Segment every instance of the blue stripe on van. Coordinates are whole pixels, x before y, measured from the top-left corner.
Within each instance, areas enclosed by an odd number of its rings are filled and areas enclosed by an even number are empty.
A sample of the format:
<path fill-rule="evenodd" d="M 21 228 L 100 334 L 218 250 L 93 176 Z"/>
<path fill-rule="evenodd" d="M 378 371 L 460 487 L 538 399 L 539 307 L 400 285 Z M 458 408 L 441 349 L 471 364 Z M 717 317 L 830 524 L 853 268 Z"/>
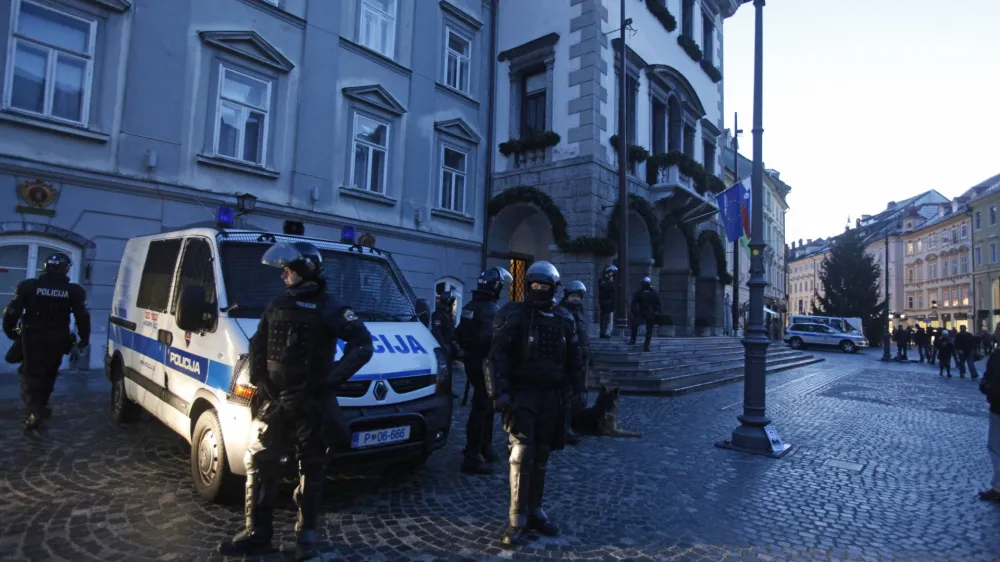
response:
<path fill-rule="evenodd" d="M 109 339 L 118 345 L 145 356 L 160 363 L 166 363 L 168 350 L 181 358 L 208 366 L 199 374 L 172 364 L 170 368 L 210 387 L 227 392 L 231 380 L 233 367 L 229 365 L 200 356 L 179 348 L 166 346 L 157 340 L 116 325 L 110 325 Z"/>

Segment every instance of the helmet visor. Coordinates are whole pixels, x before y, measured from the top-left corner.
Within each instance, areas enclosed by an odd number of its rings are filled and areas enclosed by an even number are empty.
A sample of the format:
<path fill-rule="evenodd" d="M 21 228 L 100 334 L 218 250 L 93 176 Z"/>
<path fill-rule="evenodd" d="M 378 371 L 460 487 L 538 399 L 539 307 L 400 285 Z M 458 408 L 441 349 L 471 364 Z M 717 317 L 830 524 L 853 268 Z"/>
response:
<path fill-rule="evenodd" d="M 508 284 L 513 281 L 513 277 L 507 269 L 500 267 L 495 268 L 499 271 L 503 283 Z"/>
<path fill-rule="evenodd" d="M 302 254 L 297 249 L 286 243 L 277 243 L 267 250 L 263 255 L 261 261 L 262 264 L 278 268 L 283 268 L 288 266 L 293 262 L 302 258 Z"/>

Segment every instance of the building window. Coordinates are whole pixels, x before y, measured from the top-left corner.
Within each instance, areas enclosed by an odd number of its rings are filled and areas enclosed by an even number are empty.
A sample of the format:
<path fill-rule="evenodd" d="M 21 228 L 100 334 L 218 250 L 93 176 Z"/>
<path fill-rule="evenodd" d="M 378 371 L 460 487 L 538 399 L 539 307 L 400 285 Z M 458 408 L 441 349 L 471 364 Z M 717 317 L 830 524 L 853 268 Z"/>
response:
<path fill-rule="evenodd" d="M 711 18 L 708 14 L 703 14 L 703 28 L 702 32 L 703 54 L 705 60 L 710 63 L 714 63 L 714 24 Z"/>
<path fill-rule="evenodd" d="M 952 266 L 951 273 L 953 275 L 958 275 L 958 270 L 959 264 L 958 260 L 957 260 L 953 258 L 951 261 L 951 268 Z M 965 257 L 964 255 L 963 258 Z"/>
<path fill-rule="evenodd" d="M 450 87 L 468 94 L 470 90 L 471 52 L 472 42 L 448 28 L 446 37 L 445 76 L 445 83 Z"/>
<path fill-rule="evenodd" d="M 709 174 L 715 174 L 716 154 L 716 149 L 715 144 L 710 141 L 706 140 L 703 143 L 704 167 Z"/>
<path fill-rule="evenodd" d="M 997 248 L 995 243 L 990 243 L 990 263 L 997 263 Z M 981 265 L 981 260 L 977 260 L 977 265 Z"/>
<path fill-rule="evenodd" d="M 963 286 L 962 288 L 961 286 L 961 304 L 966 307 L 969 303 L 968 292 L 968 288 Z"/>
<path fill-rule="evenodd" d="M 682 0 L 682 28 L 681 32 L 682 34 L 693 38 L 694 32 L 693 33 L 694 19 L 694 0 Z"/>
<path fill-rule="evenodd" d="M 981 248 L 978 247 L 974 249 L 974 254 L 975 266 L 978 266 L 977 267 L 982 265 Z"/>
<path fill-rule="evenodd" d="M 928 248 L 929 250 L 934 249 L 937 247 L 937 238 L 933 234 L 929 236 L 928 241 Z"/>
<path fill-rule="evenodd" d="M 969 260 L 968 255 L 962 255 L 960 258 L 961 273 L 966 275 L 969 271 Z"/>
<path fill-rule="evenodd" d="M 524 78 L 524 87 L 521 93 L 521 138 L 545 132 L 545 103 L 547 78 L 543 71 Z"/>
<path fill-rule="evenodd" d="M 914 307 L 914 298 L 912 295 L 908 295 L 910 296 L 907 296 L 907 309 L 913 309 Z"/>
<path fill-rule="evenodd" d="M 360 44 L 389 58 L 393 58 L 394 48 L 396 13 L 396 0 L 362 0 Z"/>
<path fill-rule="evenodd" d="M 976 211 L 975 217 L 976 225 L 976 230 L 978 230 L 983 227 L 983 225 L 982 216 L 980 216 L 980 212 Z"/>
<path fill-rule="evenodd" d="M 914 281 L 914 272 L 913 268 L 907 268 L 906 273 L 906 282 L 909 283 L 913 283 Z"/>
<path fill-rule="evenodd" d="M 906 247 L 906 255 L 911 257 L 914 253 L 914 243 L 912 242 L 907 242 Z"/>
<path fill-rule="evenodd" d="M 933 280 L 937 278 L 937 263 L 932 263 L 928 265 L 928 280 Z"/>
<path fill-rule="evenodd" d="M 441 172 L 441 208 L 464 213 L 466 179 L 466 164 L 467 154 L 444 146 L 442 153 Z"/>
<path fill-rule="evenodd" d="M 917 308 L 922 309 L 923 309 L 924 305 L 924 296 L 922 292 L 917 295 Z"/>
<path fill-rule="evenodd" d="M 991 206 L 989 210 L 989 223 L 991 226 L 996 224 L 997 220 L 997 206 Z"/>
<path fill-rule="evenodd" d="M 948 266 L 948 262 L 947 258 L 942 260 L 942 264 L 941 273 L 942 277 L 947 277 L 949 271 Z"/>
<path fill-rule="evenodd" d="M 944 288 L 942 291 L 942 304 L 945 308 L 950 306 L 950 289 Z"/>
<path fill-rule="evenodd" d="M 387 167 L 387 161 L 389 125 L 356 113 L 354 121 L 353 152 L 351 178 L 353 188 L 370 191 L 381 194 L 385 194 L 385 178 Z"/>
<path fill-rule="evenodd" d="M 15 18 L 10 39 L 4 95 L 4 106 L 50 118 L 84 125 L 88 123 L 95 46 L 96 22 L 83 19 L 30 2 L 14 2 Z"/>
<path fill-rule="evenodd" d="M 961 226 L 961 235 L 962 239 L 964 239 L 968 237 L 968 225 L 964 223 Z"/>
<path fill-rule="evenodd" d="M 261 165 L 265 163 L 266 142 L 267 138 L 271 83 L 247 75 L 221 66 L 219 93 L 214 144 L 214 150 L 217 155 Z"/>
<path fill-rule="evenodd" d="M 957 242 L 958 240 L 957 231 L 957 227 L 953 226 L 951 228 L 951 234 L 952 242 Z"/>

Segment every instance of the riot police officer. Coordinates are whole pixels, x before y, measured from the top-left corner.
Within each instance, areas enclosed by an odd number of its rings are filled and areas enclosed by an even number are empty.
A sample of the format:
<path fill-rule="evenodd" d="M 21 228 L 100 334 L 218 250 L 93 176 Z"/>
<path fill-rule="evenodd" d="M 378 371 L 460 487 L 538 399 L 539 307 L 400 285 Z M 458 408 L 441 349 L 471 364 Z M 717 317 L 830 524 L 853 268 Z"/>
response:
<path fill-rule="evenodd" d="M 472 300 L 463 308 L 461 321 L 458 327 L 459 343 L 464 353 L 464 364 L 468 383 L 473 389 L 473 398 L 467 425 L 467 443 L 463 453 L 462 472 L 468 474 L 492 474 L 492 465 L 497 459 L 492 447 L 493 421 L 494 412 L 491 406 L 484 377 L 482 363 L 489 351 L 493 333 L 493 320 L 499 308 L 498 300 L 505 285 L 513 280 L 509 272 L 499 267 L 492 267 L 478 277 L 477 288 L 472 293 Z"/>
<path fill-rule="evenodd" d="M 435 309 L 431 317 L 431 331 L 439 345 L 448 357 L 447 361 L 450 380 L 452 367 L 452 362 L 458 355 L 459 348 L 455 340 L 455 326 L 453 310 L 458 297 L 457 293 L 451 289 L 438 295 Z"/>
<path fill-rule="evenodd" d="M 559 282 L 559 273 L 550 262 L 540 261 L 531 265 L 526 272 L 527 289 L 524 302 L 510 302 L 501 309 L 494 320 L 494 336 L 484 367 L 489 393 L 509 435 L 510 483 L 511 496 L 508 525 L 500 537 L 504 545 L 515 546 L 527 530 L 535 530 L 546 536 L 557 536 L 560 530 L 548 518 L 542 507 L 546 473 L 551 450 L 561 450 L 565 443 L 564 395 L 572 385 L 573 376 L 580 370 L 580 354 L 575 320 L 568 312 L 555 306 L 554 295 Z"/>
<path fill-rule="evenodd" d="M 586 286 L 580 281 L 572 281 L 565 287 L 565 294 L 559 305 L 572 315 L 575 321 L 578 343 L 581 353 L 581 368 L 574 376 L 571 395 L 565 401 L 569 404 L 565 409 L 566 444 L 575 445 L 579 444 L 579 438 L 571 427 L 572 413 L 587 407 L 586 386 L 586 378 L 590 360 L 589 338 L 583 305 L 583 299 L 586 293 Z"/>
<path fill-rule="evenodd" d="M 250 378 L 259 397 L 245 460 L 247 474 L 245 508 L 246 528 L 231 540 L 220 544 L 219 552 L 230 556 L 269 551 L 273 532 L 273 514 L 282 459 L 293 445 L 298 461 L 299 483 L 293 496 L 299 509 L 296 527 L 297 556 L 301 559 L 316 556 L 316 527 L 319 520 L 326 469 L 326 448 L 347 446 L 349 435 L 336 401 L 335 385 L 348 379 L 369 361 L 373 352 L 372 338 L 366 327 L 349 306 L 326 292 L 326 282 L 322 275 L 322 258 L 317 248 L 308 242 L 276 243 L 264 253 L 261 263 L 281 269 L 286 292 L 269 303 L 250 342 Z M 347 342 L 341 359 L 333 364 L 337 339 Z"/>
<path fill-rule="evenodd" d="M 75 345 L 82 350 L 89 346 L 90 328 L 90 315 L 85 306 L 86 292 L 82 287 L 69 281 L 68 273 L 72 264 L 68 255 L 56 252 L 45 261 L 43 273 L 36 279 L 27 279 L 17 285 L 14 296 L 5 309 L 3 317 L 3 331 L 9 339 L 22 342 L 23 362 L 20 368 L 22 397 L 29 411 L 24 422 L 26 429 L 35 428 L 52 415 L 48 405 L 63 355 L 69 354 L 73 346 L 70 328 L 70 314 L 74 316 L 80 341 Z M 21 324 L 20 334 L 16 331 L 19 320 Z"/>
<path fill-rule="evenodd" d="M 648 276 L 642 278 L 640 289 L 634 293 L 631 303 L 631 311 L 633 319 L 629 344 L 635 345 L 639 323 L 644 323 L 646 327 L 644 347 L 644 351 L 650 351 L 652 334 L 654 329 L 655 317 L 660 311 L 662 305 L 659 295 L 651 286 L 651 281 Z"/>
<path fill-rule="evenodd" d="M 598 283 L 598 300 L 600 315 L 600 338 L 606 339 L 610 338 L 609 331 L 611 321 L 615 306 L 615 295 L 616 287 L 614 279 L 618 267 L 611 265 L 604 268 L 603 274 Z"/>

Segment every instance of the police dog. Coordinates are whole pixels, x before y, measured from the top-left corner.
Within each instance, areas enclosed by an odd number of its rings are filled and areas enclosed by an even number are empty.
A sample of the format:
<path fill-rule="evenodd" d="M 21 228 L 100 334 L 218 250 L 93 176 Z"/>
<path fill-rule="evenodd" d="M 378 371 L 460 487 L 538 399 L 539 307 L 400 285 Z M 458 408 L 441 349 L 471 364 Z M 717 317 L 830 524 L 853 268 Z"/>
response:
<path fill-rule="evenodd" d="M 579 434 L 584 435 L 620 437 L 642 437 L 641 433 L 621 429 L 617 427 L 617 418 L 620 393 L 618 388 L 609 389 L 603 385 L 593 406 L 581 410 L 573 414 L 571 422 L 573 430 Z"/>

